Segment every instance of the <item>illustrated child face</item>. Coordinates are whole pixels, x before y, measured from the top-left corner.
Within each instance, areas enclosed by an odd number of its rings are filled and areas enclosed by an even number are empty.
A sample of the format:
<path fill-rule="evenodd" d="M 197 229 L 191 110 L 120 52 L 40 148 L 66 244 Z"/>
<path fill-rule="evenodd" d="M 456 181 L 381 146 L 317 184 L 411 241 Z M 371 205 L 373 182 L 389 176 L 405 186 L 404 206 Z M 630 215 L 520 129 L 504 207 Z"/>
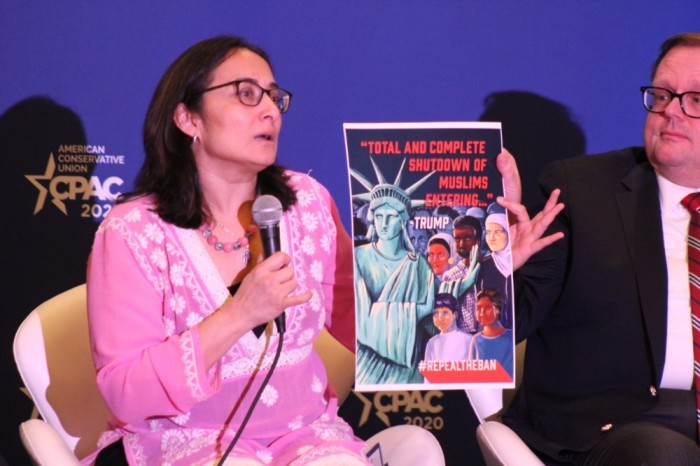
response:
<path fill-rule="evenodd" d="M 455 319 L 454 312 L 450 308 L 446 307 L 439 307 L 434 310 L 432 315 L 435 326 L 443 333 L 450 331 L 452 326 Z"/>
<path fill-rule="evenodd" d="M 476 308 L 476 318 L 479 324 L 485 327 L 489 325 L 493 324 L 497 317 L 498 313 L 496 308 L 490 298 L 486 297 L 482 297 L 477 301 Z"/>

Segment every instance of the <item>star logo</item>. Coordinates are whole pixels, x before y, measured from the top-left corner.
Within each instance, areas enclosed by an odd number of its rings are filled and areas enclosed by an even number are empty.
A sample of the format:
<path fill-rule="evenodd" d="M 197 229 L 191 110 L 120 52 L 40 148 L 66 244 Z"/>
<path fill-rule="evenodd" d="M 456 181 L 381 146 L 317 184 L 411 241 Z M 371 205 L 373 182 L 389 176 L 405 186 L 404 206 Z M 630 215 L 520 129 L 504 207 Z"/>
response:
<path fill-rule="evenodd" d="M 43 182 L 52 179 L 55 171 L 56 166 L 53 153 L 51 153 L 46 167 L 45 173 L 42 175 L 25 175 L 26 178 L 37 188 L 39 192 L 35 206 L 34 215 L 35 215 L 43 209 L 48 192 L 47 188 Z M 52 202 L 60 211 L 67 215 L 66 205 L 61 200 L 54 198 Z"/>
<path fill-rule="evenodd" d="M 353 391 L 356 397 L 362 402 L 363 406 L 361 417 L 359 421 L 358 426 L 359 427 L 363 426 L 368 420 L 373 406 L 373 402 L 369 399 L 359 392 Z M 390 427 L 390 421 L 386 413 L 377 410 L 375 414 L 387 427 Z"/>

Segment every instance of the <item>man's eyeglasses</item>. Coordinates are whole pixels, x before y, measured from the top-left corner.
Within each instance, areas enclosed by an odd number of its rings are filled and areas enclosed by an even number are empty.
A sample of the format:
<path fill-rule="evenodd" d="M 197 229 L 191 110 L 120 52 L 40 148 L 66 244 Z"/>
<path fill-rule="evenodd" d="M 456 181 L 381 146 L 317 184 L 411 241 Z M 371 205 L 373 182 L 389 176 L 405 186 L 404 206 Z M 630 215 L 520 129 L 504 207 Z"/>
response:
<path fill-rule="evenodd" d="M 677 97 L 679 100 L 681 108 L 684 114 L 692 118 L 700 118 L 700 92 L 685 92 L 680 94 L 664 88 L 658 87 L 645 86 L 640 88 L 643 94 L 643 103 L 646 110 L 653 113 L 663 113 L 673 99 Z"/>
<path fill-rule="evenodd" d="M 286 113 L 289 108 L 292 96 L 291 92 L 278 88 L 264 89 L 254 81 L 246 79 L 232 81 L 204 89 L 201 93 L 205 93 L 214 90 L 229 86 L 233 86 L 235 89 L 240 102 L 245 105 L 253 107 L 259 105 L 265 93 L 269 98 L 273 101 L 282 114 Z"/>

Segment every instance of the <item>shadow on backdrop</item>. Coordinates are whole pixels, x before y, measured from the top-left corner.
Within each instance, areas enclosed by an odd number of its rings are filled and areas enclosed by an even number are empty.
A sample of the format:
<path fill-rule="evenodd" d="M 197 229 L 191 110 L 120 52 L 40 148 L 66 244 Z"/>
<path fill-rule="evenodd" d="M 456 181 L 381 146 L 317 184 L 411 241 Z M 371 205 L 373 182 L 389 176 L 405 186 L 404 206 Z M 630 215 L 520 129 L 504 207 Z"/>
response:
<path fill-rule="evenodd" d="M 539 200 L 540 196 L 537 180 L 544 166 L 553 161 L 585 153 L 586 141 L 584 132 L 572 116 L 570 110 L 560 103 L 533 93 L 521 91 L 503 91 L 490 94 L 484 100 L 485 109 L 479 119 L 481 121 L 502 121 L 503 144 L 516 158 L 522 182 L 524 204 L 529 205 Z"/>
<path fill-rule="evenodd" d="M 5 374 L 0 383 L 0 393 L 3 399 L 4 413 L 0 428 L 0 453 L 9 464 L 30 464 L 19 438 L 18 427 L 21 422 L 31 417 L 33 404 L 20 390 L 22 384 L 13 359 L 12 344 L 17 328 L 29 312 L 43 301 L 67 289 L 84 282 L 87 259 L 97 225 L 92 219 L 82 217 L 81 213 L 90 208 L 91 199 L 68 199 L 55 203 L 50 187 L 52 180 L 61 175 L 77 175 L 73 173 L 62 173 L 57 158 L 59 145 L 86 145 L 86 135 L 80 118 L 70 109 L 46 97 L 31 97 L 16 103 L 0 116 L 0 158 L 4 164 L 0 182 L 2 197 L 1 217 L 5 226 L 2 230 L 3 266 L 0 275 L 3 286 L 2 322 L 0 326 L 0 373 Z M 69 191 L 67 183 L 59 186 L 64 195 Z M 80 178 L 90 180 L 90 173 L 81 173 Z M 52 153 L 56 162 L 53 168 L 49 161 Z"/>

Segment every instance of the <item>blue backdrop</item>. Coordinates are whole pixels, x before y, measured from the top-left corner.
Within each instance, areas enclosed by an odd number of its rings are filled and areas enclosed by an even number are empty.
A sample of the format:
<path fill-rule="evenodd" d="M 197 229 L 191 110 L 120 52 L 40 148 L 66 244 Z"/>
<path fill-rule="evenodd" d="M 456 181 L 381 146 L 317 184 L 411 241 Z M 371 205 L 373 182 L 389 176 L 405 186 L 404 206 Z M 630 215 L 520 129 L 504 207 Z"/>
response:
<path fill-rule="evenodd" d="M 662 40 L 671 34 L 698 29 L 700 10 L 694 0 L 607 1 L 526 0 L 354 1 L 181 1 L 63 2 L 4 0 L 0 26 L 0 152 L 2 163 L 3 272 L 0 276 L 4 299 L 0 337 L 3 403 L 7 408 L 0 425 L 0 453 L 11 465 L 27 462 L 17 436 L 17 424 L 31 415 L 31 404 L 21 392 L 11 353 L 12 336 L 23 317 L 43 300 L 82 281 L 93 228 L 117 192 L 128 190 L 142 159 L 141 123 L 153 89 L 168 64 L 193 42 L 221 33 L 242 35 L 271 54 L 277 81 L 294 94 L 291 112 L 285 115 L 279 157 L 281 164 L 312 174 L 330 189 L 349 228 L 350 210 L 342 122 L 503 120 L 505 146 L 516 152 L 528 183 L 545 159 L 640 144 L 644 113 L 638 87 L 649 83 L 650 66 Z M 430 398 L 459 405 L 465 420 L 442 421 L 441 440 L 450 435 L 462 445 L 449 451 L 449 465 L 463 458 L 477 462 L 472 417 L 464 400 L 453 393 Z M 393 409 L 393 423 L 412 422 L 423 416 L 435 429 L 435 401 Z M 376 404 L 366 413 L 367 402 L 357 396 L 357 424 L 370 425 L 382 407 Z M 105 155 L 93 166 L 85 155 Z"/>

